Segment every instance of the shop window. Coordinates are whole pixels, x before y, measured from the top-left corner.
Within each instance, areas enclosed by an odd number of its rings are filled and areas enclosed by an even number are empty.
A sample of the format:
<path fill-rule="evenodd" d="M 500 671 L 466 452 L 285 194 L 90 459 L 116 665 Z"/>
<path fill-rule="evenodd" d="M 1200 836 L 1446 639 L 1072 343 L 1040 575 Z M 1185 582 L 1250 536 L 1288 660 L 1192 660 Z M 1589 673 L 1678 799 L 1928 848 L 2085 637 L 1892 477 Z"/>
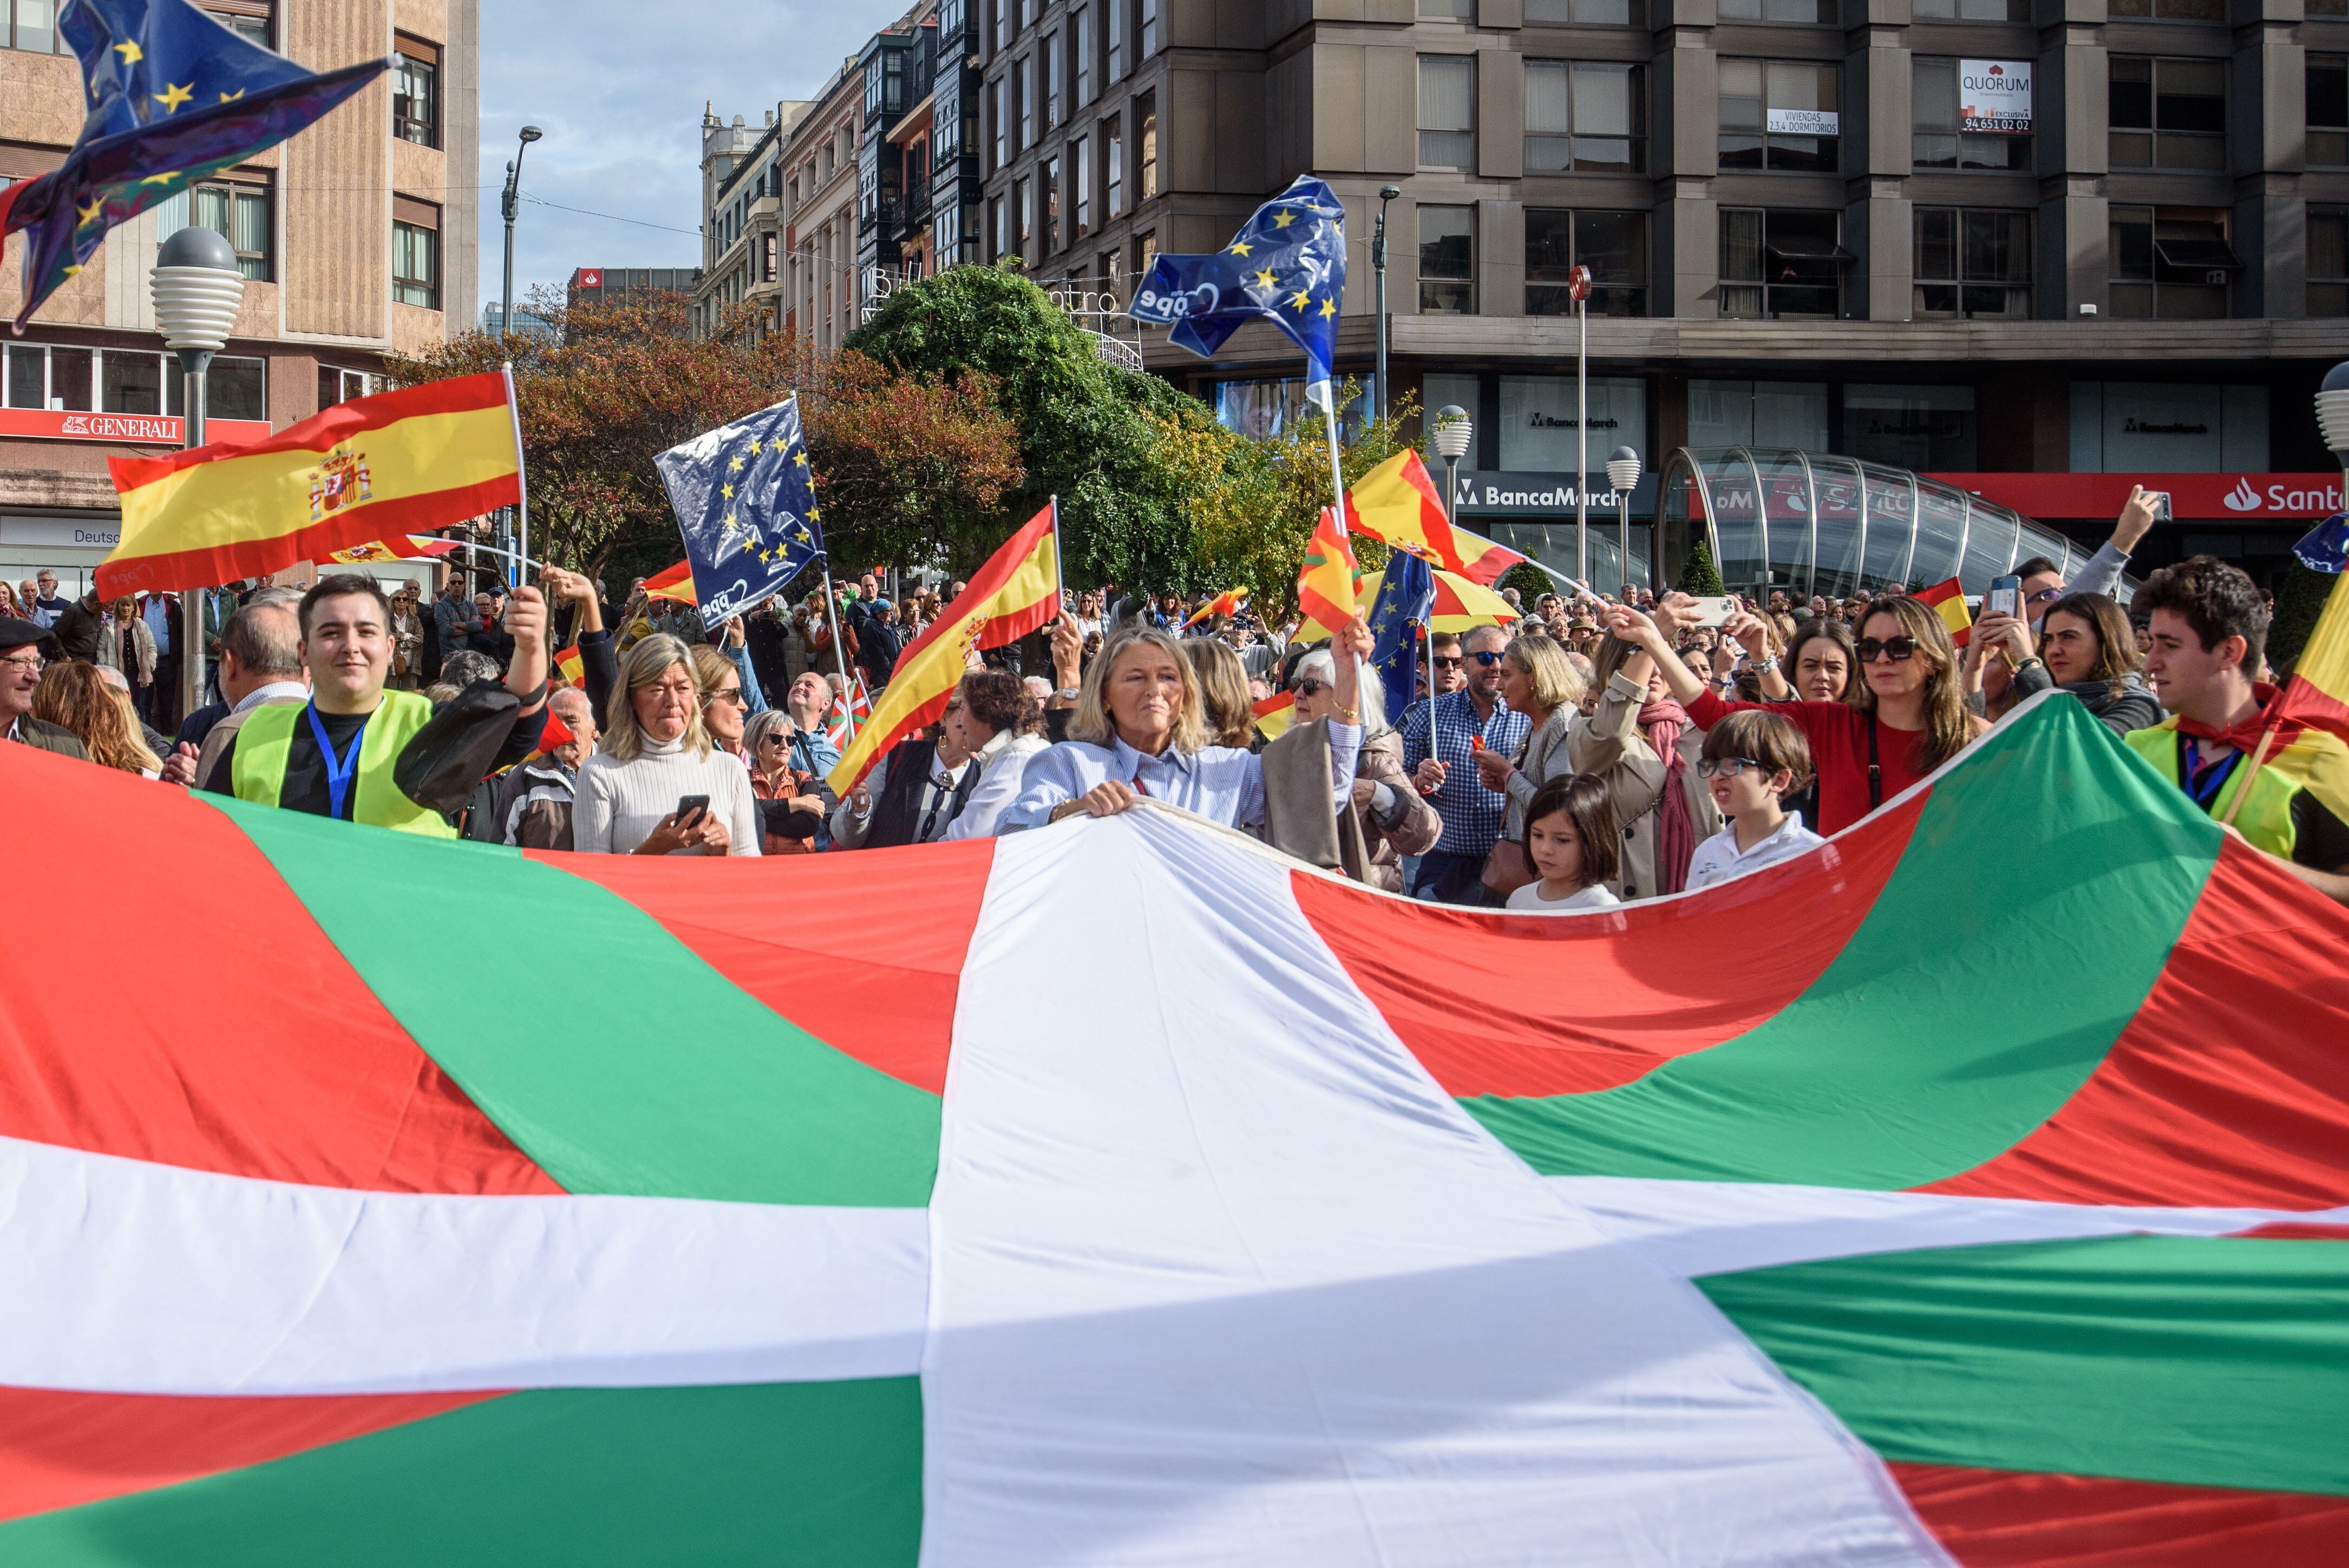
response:
<path fill-rule="evenodd" d="M 1975 392 L 1971 386 L 1884 386 L 1851 384 L 1845 387 L 1843 400 L 1843 441 L 1839 452 L 1912 471 L 1973 471 L 1977 464 Z"/>

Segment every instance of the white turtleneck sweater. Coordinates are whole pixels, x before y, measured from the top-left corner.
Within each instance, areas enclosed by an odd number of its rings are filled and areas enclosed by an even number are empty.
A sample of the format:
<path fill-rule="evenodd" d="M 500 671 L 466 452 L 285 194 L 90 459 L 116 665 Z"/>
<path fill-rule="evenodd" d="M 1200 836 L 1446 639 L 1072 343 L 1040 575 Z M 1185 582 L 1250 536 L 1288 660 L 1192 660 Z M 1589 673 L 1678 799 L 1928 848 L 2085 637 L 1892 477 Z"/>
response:
<path fill-rule="evenodd" d="M 728 825 L 733 855 L 759 855 L 761 840 L 756 799 L 740 759 L 713 748 L 706 756 L 696 756 L 682 741 L 658 742 L 647 738 L 640 757 L 626 763 L 600 753 L 585 760 L 578 772 L 574 817 L 574 849 L 583 852 L 632 852 L 686 795 L 708 795 L 711 809 Z M 698 848 L 677 853 L 703 853 Z"/>

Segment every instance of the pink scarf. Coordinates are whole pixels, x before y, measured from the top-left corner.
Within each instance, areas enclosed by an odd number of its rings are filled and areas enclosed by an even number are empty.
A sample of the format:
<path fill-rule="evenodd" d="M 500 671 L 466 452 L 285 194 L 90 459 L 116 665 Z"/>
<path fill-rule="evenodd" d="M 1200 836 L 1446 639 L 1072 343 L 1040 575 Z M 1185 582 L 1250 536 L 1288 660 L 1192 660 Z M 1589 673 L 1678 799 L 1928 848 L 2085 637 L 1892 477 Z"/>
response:
<path fill-rule="evenodd" d="M 1697 841 L 1685 786 L 1685 762 L 1679 749 L 1679 739 L 1690 719 L 1680 703 L 1667 699 L 1647 703 L 1638 717 L 1646 740 L 1666 766 L 1666 776 L 1658 803 L 1654 871 L 1657 894 L 1676 893 L 1683 890 Z"/>

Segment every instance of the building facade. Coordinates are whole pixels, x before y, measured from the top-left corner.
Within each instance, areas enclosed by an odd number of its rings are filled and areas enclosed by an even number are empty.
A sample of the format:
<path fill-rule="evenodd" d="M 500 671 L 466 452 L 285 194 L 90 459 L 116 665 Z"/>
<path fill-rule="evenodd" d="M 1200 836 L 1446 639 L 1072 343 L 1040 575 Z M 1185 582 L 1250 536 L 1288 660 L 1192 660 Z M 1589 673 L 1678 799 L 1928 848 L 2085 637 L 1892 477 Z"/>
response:
<path fill-rule="evenodd" d="M 45 303 L 26 334 L 0 349 L 0 568 L 12 583 L 46 565 L 80 583 L 119 539 L 119 513 L 105 459 L 171 449 L 181 442 L 182 380 L 154 321 L 148 281 L 160 241 L 193 222 L 229 237 L 247 281 L 237 326 L 209 376 L 211 433 L 260 437 L 376 387 L 387 356 L 423 350 L 471 325 L 476 312 L 478 214 L 470 189 L 479 153 L 478 0 L 203 0 L 225 24 L 316 71 L 390 56 L 393 68 L 305 132 L 113 231 L 85 270 Z M 80 71 L 46 3 L 0 10 L 0 185 L 57 168 L 82 125 Z M 0 292 L 12 314 L 21 290 L 21 240 L 0 267 Z"/>
<path fill-rule="evenodd" d="M 1389 184 L 1391 392 L 1467 409 L 1477 422 L 1464 514 L 1547 540 L 1570 520 L 1579 429 L 1570 268 L 1589 267 L 1588 468 L 1629 444 L 1656 470 L 1679 449 L 1797 449 L 1935 473 L 2085 538 L 2109 525 L 2108 489 L 2074 480 L 2161 476 L 2178 508 L 2140 559 L 2208 549 L 2271 571 L 2307 521 L 2341 502 L 2310 408 L 2316 382 L 2349 343 L 2349 0 L 1285 0 L 1247 8 L 1193 0 L 968 0 L 979 64 L 978 147 L 984 170 L 978 260 L 1016 255 L 1040 279 L 1129 294 L 1155 252 L 1213 250 L 1260 201 L 1306 171 L 1326 178 L 1348 204 L 1349 269 L 1340 370 L 1369 379 L 1375 327 L 1370 233 Z M 1152 338 L 1149 359 L 1247 429 L 1276 425 L 1299 403 L 1296 352 L 1269 329 L 1247 328 L 1208 364 Z"/>

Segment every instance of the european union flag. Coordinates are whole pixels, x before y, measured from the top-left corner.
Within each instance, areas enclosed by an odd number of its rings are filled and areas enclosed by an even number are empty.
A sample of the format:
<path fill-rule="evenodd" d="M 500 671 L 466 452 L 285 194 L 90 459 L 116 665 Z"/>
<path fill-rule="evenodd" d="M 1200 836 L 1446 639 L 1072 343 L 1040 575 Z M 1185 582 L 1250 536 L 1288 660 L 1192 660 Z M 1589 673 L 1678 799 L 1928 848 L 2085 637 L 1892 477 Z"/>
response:
<path fill-rule="evenodd" d="M 2349 562 L 2349 514 L 2336 513 L 2325 520 L 2295 544 L 2294 553 L 2303 565 L 2315 572 L 2338 574 Z"/>
<path fill-rule="evenodd" d="M 47 294 L 81 271 L 110 229 L 226 167 L 241 163 L 302 130 L 388 67 L 385 58 L 320 75 L 239 36 L 186 0 L 66 0 L 57 25 L 81 61 L 88 109 L 77 141 L 58 170 L 0 192 L 0 242 L 21 229 L 27 236 L 23 261 L 26 296 L 14 326 L 19 333 Z"/>
<path fill-rule="evenodd" d="M 1342 204 L 1325 181 L 1305 176 L 1257 211 L 1225 250 L 1203 255 L 1160 254 L 1138 291 L 1129 313 L 1136 321 L 1173 326 L 1172 341 L 1203 356 L 1210 356 L 1247 320 L 1271 321 L 1306 352 L 1309 366 L 1308 393 L 1325 408 L 1329 406 L 1335 338 L 1346 274 Z"/>
<path fill-rule="evenodd" d="M 663 452 L 656 459 L 683 535 L 704 624 L 742 614 L 780 591 L 806 565 L 824 553 L 797 400 L 795 397 Z"/>
<path fill-rule="evenodd" d="M 1433 576 L 1428 563 L 1413 553 L 1399 549 L 1392 552 L 1368 623 L 1375 641 L 1370 662 L 1379 672 L 1385 689 L 1388 723 L 1395 723 L 1417 697 L 1418 652 L 1422 634 L 1433 614 L 1435 594 Z"/>

